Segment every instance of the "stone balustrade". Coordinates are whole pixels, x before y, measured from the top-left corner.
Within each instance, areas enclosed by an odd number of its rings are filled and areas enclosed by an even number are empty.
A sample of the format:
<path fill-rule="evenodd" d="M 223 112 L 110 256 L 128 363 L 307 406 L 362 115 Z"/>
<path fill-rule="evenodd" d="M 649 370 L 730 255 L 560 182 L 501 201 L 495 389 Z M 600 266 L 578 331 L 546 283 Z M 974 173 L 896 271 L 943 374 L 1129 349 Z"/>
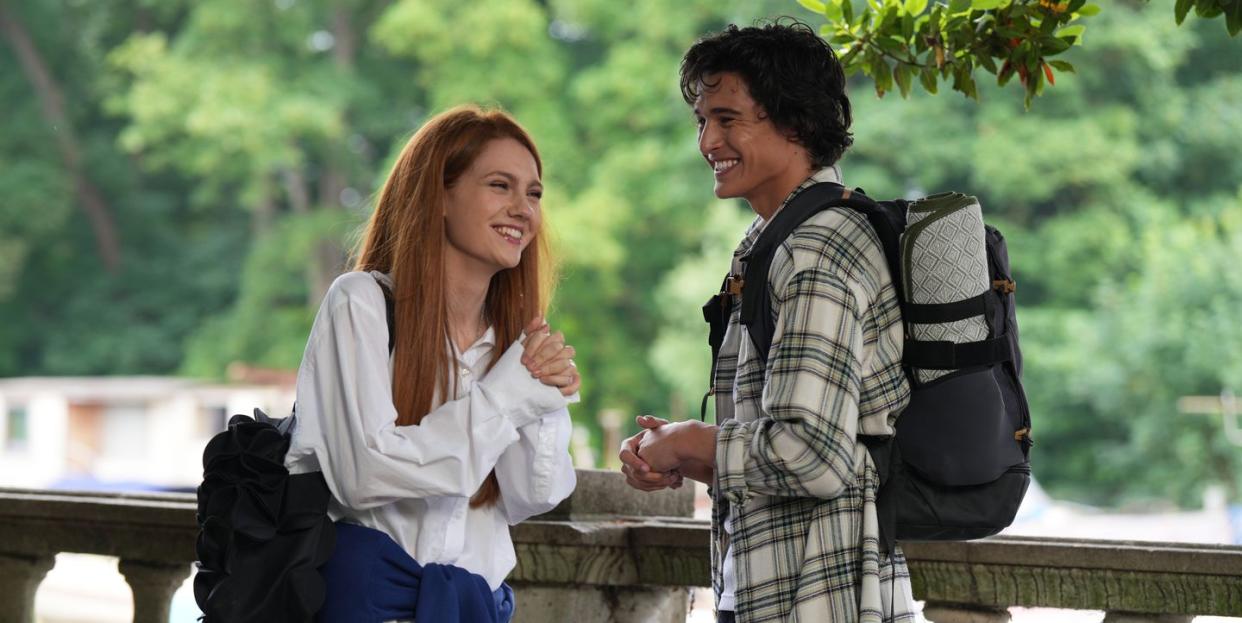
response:
<path fill-rule="evenodd" d="M 1009 621 L 1008 606 L 1027 606 L 1105 610 L 1107 623 L 1148 621 L 1187 622 L 1194 614 L 1242 616 L 1242 547 L 1002 537 L 973 542 L 905 544 L 915 595 L 926 602 L 924 615 L 935 623 L 987 623 Z M 628 489 L 616 473 L 582 470 L 577 492 L 553 511 L 512 529 L 519 564 L 510 577 L 520 603 L 518 623 L 541 621 L 679 623 L 685 620 L 690 588 L 709 584 L 708 527 L 692 518 L 691 488 L 648 495 Z M 33 621 L 34 593 L 59 551 L 116 556 L 134 595 L 134 622 L 166 623 L 170 598 L 191 571 L 196 533 L 193 496 L 80 493 L 0 489 L 0 623 Z"/>

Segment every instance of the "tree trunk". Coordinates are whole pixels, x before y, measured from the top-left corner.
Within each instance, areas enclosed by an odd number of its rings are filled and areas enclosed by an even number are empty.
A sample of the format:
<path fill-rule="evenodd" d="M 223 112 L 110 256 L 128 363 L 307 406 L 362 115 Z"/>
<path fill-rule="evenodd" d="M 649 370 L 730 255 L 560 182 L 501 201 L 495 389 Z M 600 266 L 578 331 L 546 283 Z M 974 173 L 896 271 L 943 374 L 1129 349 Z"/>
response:
<path fill-rule="evenodd" d="M 63 94 L 20 19 L 4 2 L 0 2 L 0 34 L 13 49 L 27 78 L 35 89 L 40 101 L 42 115 L 52 131 L 65 168 L 73 179 L 79 207 L 84 211 L 93 231 L 99 256 L 107 271 L 116 274 L 120 264 L 120 244 L 111 211 L 98 187 L 87 177 L 81 162 L 81 149 L 65 111 Z"/>
<path fill-rule="evenodd" d="M 276 218 L 277 207 L 274 197 L 273 182 L 269 175 L 264 175 L 260 182 L 261 186 L 260 195 L 254 206 L 251 216 L 251 235 L 256 242 L 271 231 Z"/>
<path fill-rule="evenodd" d="M 317 305 L 336 276 L 347 267 L 347 251 L 336 239 L 324 238 L 317 243 L 309 261 L 310 289 L 311 305 Z M 328 153 L 324 155 L 323 166 L 317 185 L 318 205 L 320 209 L 334 210 L 341 207 L 341 196 L 348 184 L 348 175 L 342 164 L 345 147 L 344 141 L 334 141 Z M 358 39 L 349 8 L 342 3 L 332 8 L 332 29 L 334 44 L 332 55 L 334 64 L 342 74 L 351 74 L 355 71 Z M 347 111 L 343 110 L 341 116 L 347 118 Z"/>

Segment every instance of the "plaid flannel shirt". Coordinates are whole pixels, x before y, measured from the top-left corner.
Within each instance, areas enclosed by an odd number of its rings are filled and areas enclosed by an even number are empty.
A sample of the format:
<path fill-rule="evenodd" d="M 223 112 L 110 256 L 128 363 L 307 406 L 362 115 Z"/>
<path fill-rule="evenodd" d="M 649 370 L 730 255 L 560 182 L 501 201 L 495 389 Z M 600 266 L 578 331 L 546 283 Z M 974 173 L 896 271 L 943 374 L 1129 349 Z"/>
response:
<path fill-rule="evenodd" d="M 903 332 L 898 303 L 878 240 L 865 217 L 844 209 L 825 210 L 799 226 L 775 253 L 767 282 L 776 328 L 765 369 L 739 320 L 740 297 L 736 297 L 716 366 L 714 384 L 718 424 L 712 531 L 713 583 L 719 603 L 723 559 L 731 543 L 736 583 L 735 610 L 738 621 L 868 622 L 913 621 L 909 574 L 899 547 L 891 558 L 879 551 L 875 500 L 878 482 L 874 466 L 858 435 L 890 435 L 897 416 L 908 401 L 910 391 L 901 367 Z M 742 274 L 742 258 L 758 238 L 765 222 L 757 218 L 734 254 L 732 274 Z M 835 166 L 814 174 L 782 203 L 814 183 L 840 180 Z M 731 536 L 722 528 L 732 512 Z"/>

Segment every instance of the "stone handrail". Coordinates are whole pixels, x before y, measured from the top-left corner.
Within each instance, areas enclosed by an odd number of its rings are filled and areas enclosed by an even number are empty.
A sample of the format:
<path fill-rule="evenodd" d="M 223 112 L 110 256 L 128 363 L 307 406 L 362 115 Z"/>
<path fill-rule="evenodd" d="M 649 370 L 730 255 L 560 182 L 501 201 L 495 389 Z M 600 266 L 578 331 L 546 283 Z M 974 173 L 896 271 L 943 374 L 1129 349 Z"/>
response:
<path fill-rule="evenodd" d="M 972 542 L 905 544 L 916 597 L 926 601 L 924 615 L 936 623 L 1007 621 L 1009 605 L 1104 610 L 1109 621 L 1188 621 L 1191 615 L 1242 616 L 1242 547 L 1007 537 Z M 704 522 L 690 519 L 691 501 L 688 489 L 652 497 L 626 490 L 615 474 L 580 470 L 578 492 L 553 512 L 512 528 L 519 563 L 510 577 L 522 603 L 520 620 L 684 621 L 687 588 L 709 584 L 708 528 Z M 0 623 L 33 621 L 34 593 L 57 552 L 115 555 L 134 596 L 134 622 L 166 623 L 170 598 L 191 571 L 196 531 L 193 495 L 146 495 L 0 489 L 0 619 Z"/>

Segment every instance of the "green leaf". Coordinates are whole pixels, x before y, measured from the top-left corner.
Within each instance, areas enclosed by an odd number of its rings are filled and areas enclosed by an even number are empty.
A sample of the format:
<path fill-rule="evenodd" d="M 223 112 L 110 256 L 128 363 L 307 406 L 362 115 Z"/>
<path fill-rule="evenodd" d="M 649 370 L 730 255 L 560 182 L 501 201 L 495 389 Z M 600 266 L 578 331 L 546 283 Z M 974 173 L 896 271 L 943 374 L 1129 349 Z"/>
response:
<path fill-rule="evenodd" d="M 1219 16 L 1223 11 L 1222 5 L 1216 0 L 1197 0 L 1195 6 L 1196 15 L 1202 18 L 1209 19 Z"/>
<path fill-rule="evenodd" d="M 805 8 L 817 14 L 825 14 L 826 4 L 820 0 L 798 0 L 799 4 Z"/>
<path fill-rule="evenodd" d="M 1193 6 L 1195 0 L 1177 0 L 1175 7 L 1175 20 L 1177 25 L 1181 25 Z"/>
<path fill-rule="evenodd" d="M 972 6 L 972 0 L 950 0 L 949 7 L 950 13 L 959 13 L 971 10 Z"/>
<path fill-rule="evenodd" d="M 876 84 L 877 94 L 881 96 L 892 88 L 893 84 L 893 79 L 889 69 L 888 65 L 883 58 L 878 55 L 871 60 L 871 72 Z"/>
<path fill-rule="evenodd" d="M 910 15 L 918 15 L 924 12 L 928 4 L 928 0 L 905 0 L 904 7 L 906 13 Z"/>
<path fill-rule="evenodd" d="M 972 10 L 990 10 L 1000 8 L 1008 4 L 1010 0 L 971 0 L 970 4 Z"/>
<path fill-rule="evenodd" d="M 1086 17 L 1098 15 L 1101 11 L 1101 8 L 1095 4 L 1087 4 L 1079 9 L 1077 12 L 1078 15 Z"/>
<path fill-rule="evenodd" d="M 1071 47 L 1064 39 L 1055 37 L 1040 37 L 1039 42 L 1042 53 L 1046 56 L 1053 56 L 1066 51 Z"/>
<path fill-rule="evenodd" d="M 1072 37 L 1079 39 L 1086 29 L 1086 26 L 1081 24 L 1077 24 L 1063 28 L 1056 33 L 1056 36 L 1061 38 Z"/>
<path fill-rule="evenodd" d="M 829 22 L 835 23 L 843 21 L 843 11 L 840 0 L 830 0 L 825 6 L 824 14 Z"/>
<path fill-rule="evenodd" d="M 997 66 L 991 54 L 985 51 L 980 51 L 975 54 L 976 63 L 992 74 L 996 74 L 998 70 Z"/>
<path fill-rule="evenodd" d="M 893 70 L 894 76 L 903 98 L 907 98 L 910 92 L 912 81 L 912 67 L 905 63 L 898 63 Z"/>
<path fill-rule="evenodd" d="M 1058 20 L 1049 18 L 1049 19 L 1044 20 L 1038 24 L 1040 34 L 1050 35 L 1057 27 L 1059 23 Z"/>
<path fill-rule="evenodd" d="M 1242 2 L 1235 0 L 1226 13 L 1226 24 L 1230 37 L 1235 36 L 1242 31 Z"/>
<path fill-rule="evenodd" d="M 898 57 L 902 56 L 906 50 L 904 41 L 888 37 L 875 40 L 875 43 L 883 50 L 893 56 Z"/>
<path fill-rule="evenodd" d="M 1051 66 L 1059 71 L 1070 73 L 1076 73 L 1073 65 L 1069 62 L 1057 60 L 1048 61 Z"/>
<path fill-rule="evenodd" d="M 925 67 L 919 74 L 920 81 L 925 89 L 932 94 L 936 94 L 938 90 L 938 80 L 935 69 L 931 67 Z"/>

